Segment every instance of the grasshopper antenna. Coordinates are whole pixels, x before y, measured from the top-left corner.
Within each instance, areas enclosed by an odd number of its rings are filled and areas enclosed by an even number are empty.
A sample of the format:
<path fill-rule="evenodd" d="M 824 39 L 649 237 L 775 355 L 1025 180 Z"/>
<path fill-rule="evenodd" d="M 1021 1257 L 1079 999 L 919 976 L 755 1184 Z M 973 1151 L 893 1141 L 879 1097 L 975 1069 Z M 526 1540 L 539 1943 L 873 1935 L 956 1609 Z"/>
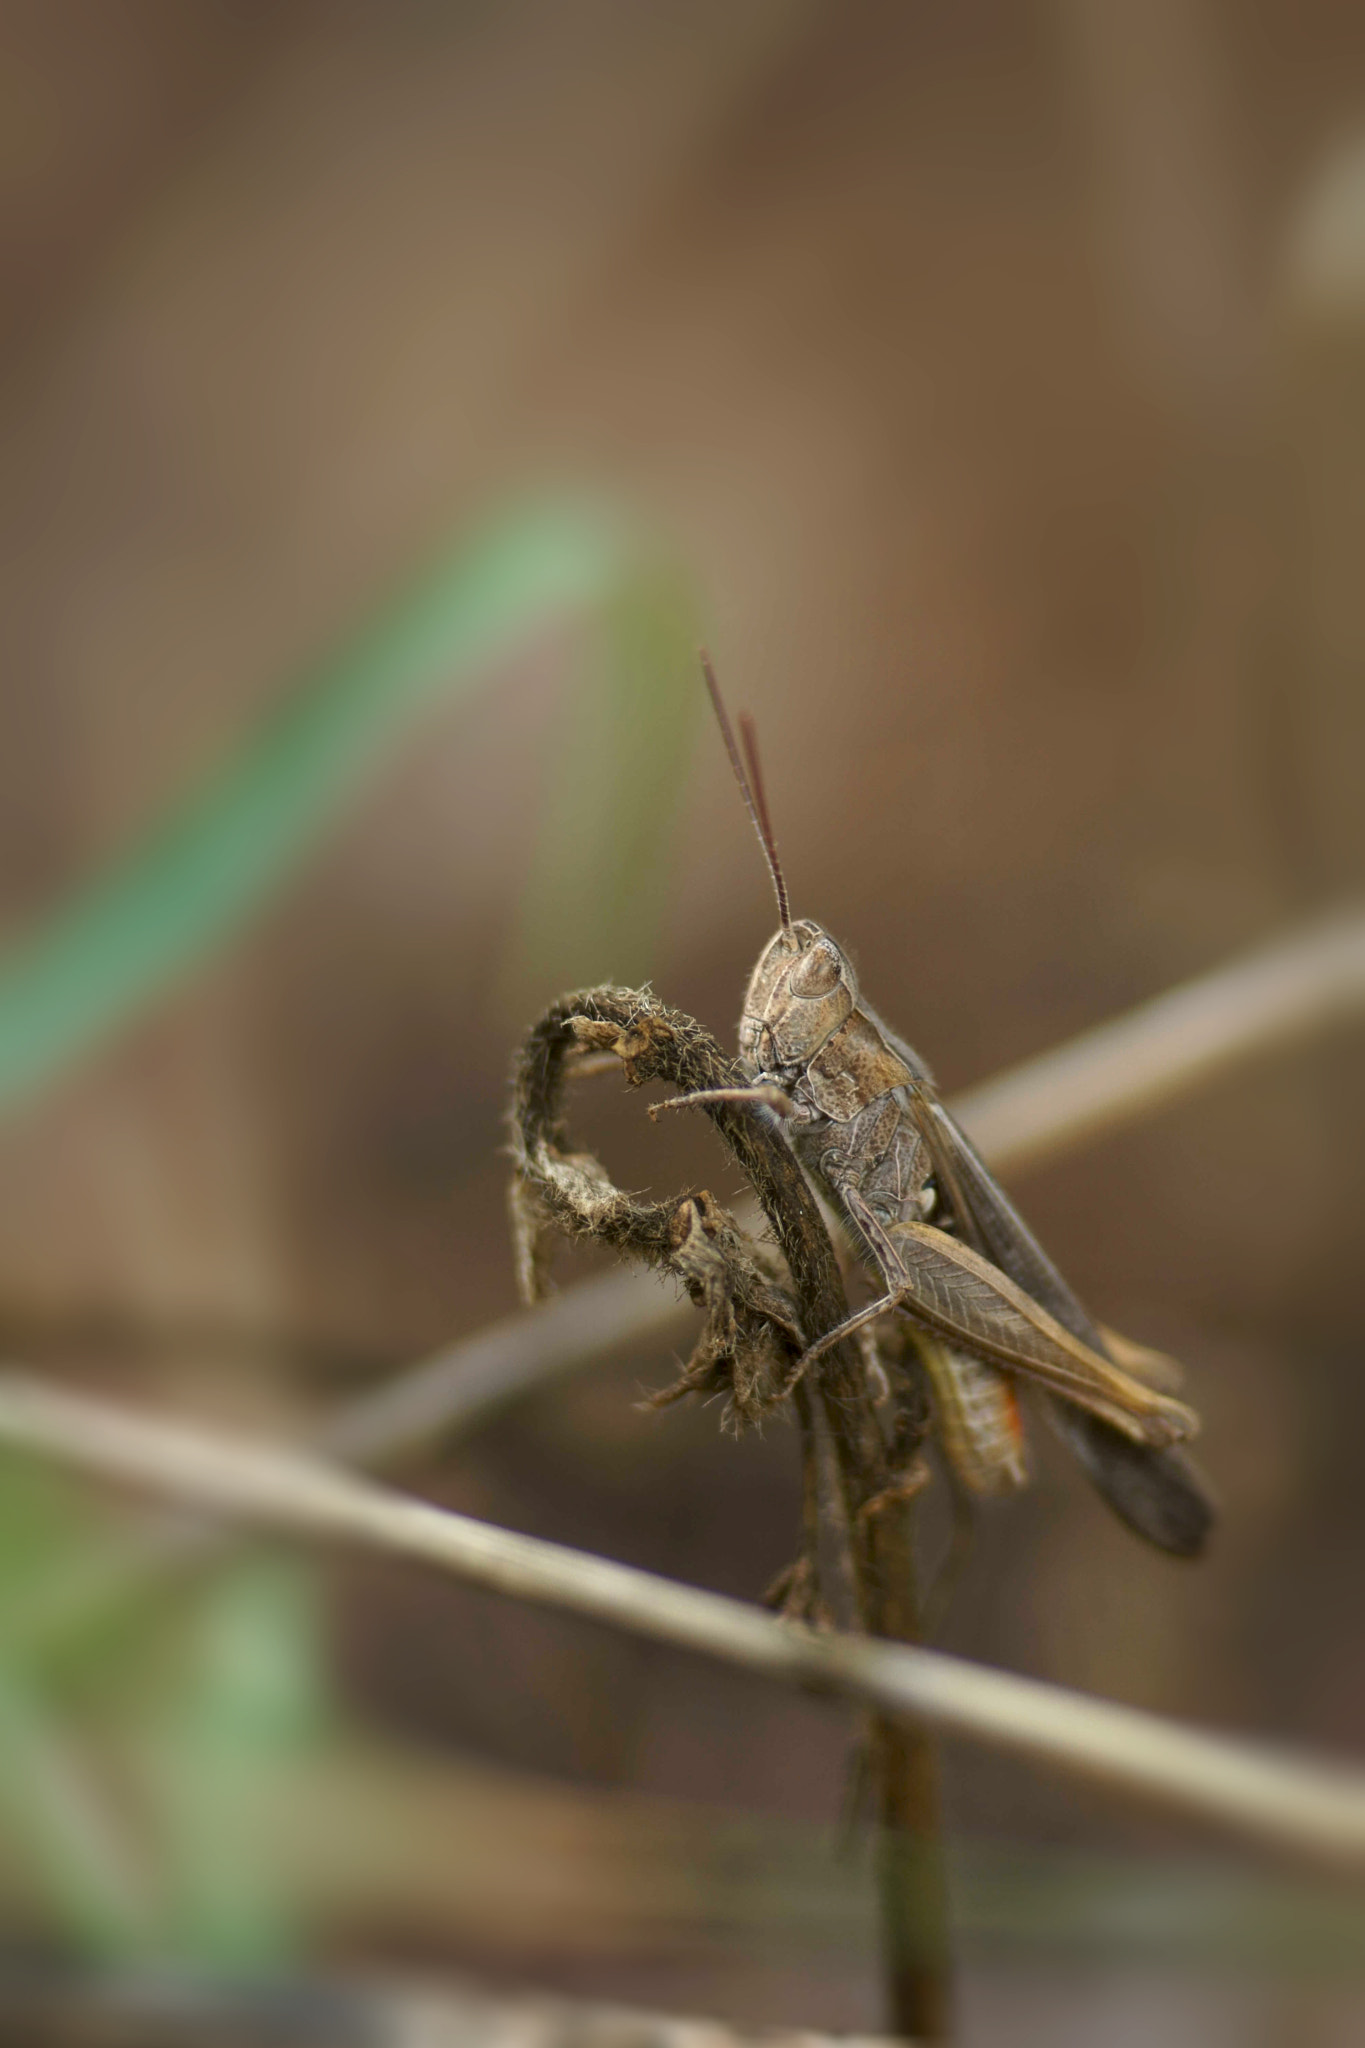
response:
<path fill-rule="evenodd" d="M 742 755 L 731 725 L 709 653 L 704 649 L 699 652 L 702 670 L 735 777 L 767 862 L 776 897 L 782 930 L 789 931 L 791 926 L 787 892 L 769 816 L 758 753 L 754 722 L 748 714 L 741 714 Z"/>

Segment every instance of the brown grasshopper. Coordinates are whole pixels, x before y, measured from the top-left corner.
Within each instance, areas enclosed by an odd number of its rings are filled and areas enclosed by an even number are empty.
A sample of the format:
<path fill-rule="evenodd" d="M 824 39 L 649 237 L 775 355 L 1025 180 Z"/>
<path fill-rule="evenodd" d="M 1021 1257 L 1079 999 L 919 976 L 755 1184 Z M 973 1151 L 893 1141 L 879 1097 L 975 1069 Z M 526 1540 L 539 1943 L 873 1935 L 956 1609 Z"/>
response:
<path fill-rule="evenodd" d="M 747 988 L 739 1030 L 739 1057 L 749 1085 L 723 1094 L 760 1105 L 779 1117 L 798 1159 L 839 1217 L 857 1254 L 883 1288 L 878 1299 L 817 1339 L 799 1363 L 803 1371 L 834 1343 L 894 1309 L 907 1316 L 928 1377 L 943 1451 L 957 1480 L 972 1494 L 996 1493 L 1025 1483 L 1028 1466 L 1016 1390 L 1020 1380 L 1042 1389 L 1051 1418 L 1112 1508 L 1137 1532 L 1173 1555 L 1195 1556 L 1206 1540 L 1214 1510 L 1196 1469 L 1176 1445 L 1199 1427 L 1195 1412 L 1170 1396 L 1180 1370 L 1169 1361 L 1098 1326 L 1071 1291 L 938 1097 L 926 1066 L 862 999 L 849 957 L 820 925 L 793 919 L 767 810 L 752 722 L 741 717 L 742 756 L 707 656 L 704 673 L 732 767 L 767 861 L 778 904 L 780 928 L 763 951 Z"/>

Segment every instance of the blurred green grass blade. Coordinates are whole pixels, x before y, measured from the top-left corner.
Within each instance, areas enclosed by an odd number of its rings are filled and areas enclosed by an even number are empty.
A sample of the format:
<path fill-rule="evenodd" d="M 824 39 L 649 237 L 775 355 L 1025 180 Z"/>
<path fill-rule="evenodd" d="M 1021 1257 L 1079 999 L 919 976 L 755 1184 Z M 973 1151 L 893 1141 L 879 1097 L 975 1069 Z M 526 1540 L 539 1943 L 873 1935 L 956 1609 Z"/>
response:
<path fill-rule="evenodd" d="M 21 1675 L 0 1659 L 0 1826 L 20 1851 L 59 1923 L 88 1953 L 114 1960 L 146 1952 L 154 1936 L 154 1919 L 141 1874 L 126 1846 L 98 1786 L 88 1776 L 81 1757 L 46 1706 Z"/>
<path fill-rule="evenodd" d="M 587 643 L 588 672 L 568 696 L 549 774 L 543 824 L 524 896 L 520 926 L 502 978 L 504 1006 L 518 1014 L 566 988 L 611 979 L 638 984 L 650 978 L 668 889 L 673 831 L 687 784 L 692 748 L 706 702 L 698 665 L 698 620 L 690 592 L 680 575 L 661 565 L 638 565 L 615 586 Z"/>
<path fill-rule="evenodd" d="M 218 777 L 126 860 L 0 961 L 0 1107 L 31 1096 L 97 1047 L 230 936 L 239 921 L 281 884 L 369 772 L 384 759 L 415 709 L 439 692 L 472 688 L 493 656 L 558 613 L 600 602 L 622 570 L 626 551 L 620 530 L 597 511 L 574 506 L 527 509 L 505 518 L 462 545 L 315 672 Z"/>
<path fill-rule="evenodd" d="M 331 1682 L 317 1574 L 308 1562 L 253 1548 L 190 1585 L 162 1584 L 154 1596 L 105 1619 L 57 1668 L 35 1667 L 30 1644 L 32 1607 L 82 1559 L 117 1551 L 125 1520 L 84 1488 L 23 1457 L 0 1457 L 0 1850 L 22 1870 L 24 1890 L 58 1938 L 97 1959 L 167 1961 L 257 1973 L 290 1960 L 297 1950 L 301 1910 L 280 1870 L 274 1808 L 278 1787 L 332 1728 Z M 139 1791 L 133 1806 L 106 1798 L 105 1770 L 115 1786 Z"/>
<path fill-rule="evenodd" d="M 24 1622 L 36 1592 L 78 1570 L 108 1548 L 107 1538 L 89 1489 L 67 1485 L 68 1476 L 7 1448 L 0 1456 L 0 1642 L 9 1656 L 26 1657 Z"/>
<path fill-rule="evenodd" d="M 128 1741 L 143 1754 L 148 1810 L 168 1904 L 170 1952 L 179 1963 L 256 1975 L 295 1959 L 301 1938 L 298 1909 L 280 1855 L 275 1798 L 279 1784 L 330 1732 L 333 1712 L 317 1573 L 303 1561 L 256 1550 L 196 1588 L 149 1658 L 147 1681 L 133 1701 Z"/>
<path fill-rule="evenodd" d="M 34 1673 L 12 1628 L 33 1587 L 67 1571 L 101 1539 L 101 1523 L 88 1489 L 70 1488 L 30 1459 L 8 1455 L 0 1459 L 0 1836 L 31 1874 L 33 1890 L 53 1925 L 84 1952 L 113 1960 L 146 1952 L 156 1922 L 143 1870 L 80 1740 L 69 1730 L 70 1707 L 62 1689 Z"/>

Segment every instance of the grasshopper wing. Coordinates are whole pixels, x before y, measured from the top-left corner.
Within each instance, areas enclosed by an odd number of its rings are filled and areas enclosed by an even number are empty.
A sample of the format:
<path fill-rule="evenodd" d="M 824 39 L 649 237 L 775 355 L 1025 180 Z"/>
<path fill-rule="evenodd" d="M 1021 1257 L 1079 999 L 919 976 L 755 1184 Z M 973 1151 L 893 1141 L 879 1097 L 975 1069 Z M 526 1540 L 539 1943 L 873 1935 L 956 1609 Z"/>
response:
<path fill-rule="evenodd" d="M 926 1223 L 909 1221 L 881 1224 L 854 1189 L 841 1190 L 848 1211 L 871 1245 L 888 1282 L 903 1293 L 906 1312 L 950 1346 L 1028 1378 L 1097 1415 L 1140 1444 L 1162 1447 L 1194 1433 L 1198 1423 L 1193 1411 L 1125 1374 L 1103 1353 L 1074 1335 L 995 1264 L 969 1245 Z"/>
<path fill-rule="evenodd" d="M 1163 1353 L 1126 1337 L 1101 1323 L 1099 1327 L 1105 1351 L 1121 1369 L 1150 1386 L 1165 1393 L 1178 1394 L 1184 1382 L 1184 1372 L 1179 1362 Z"/>
<path fill-rule="evenodd" d="M 941 1197 L 963 1236 L 1075 1337 L 1104 1356 L 1114 1356 L 1105 1338 L 1034 1237 L 969 1140 L 924 1080 L 906 1091 L 932 1160 Z M 1190 1558 L 1202 1552 L 1214 1521 L 1214 1507 L 1205 1482 L 1192 1460 L 1177 1447 L 1156 1448 L 1135 1443 L 1129 1434 L 1067 1400 L 1049 1400 L 1048 1415 L 1110 1505 L 1132 1529 L 1171 1554 Z M 1141 1378 L 1156 1379 L 1120 1349 L 1116 1361 Z"/>

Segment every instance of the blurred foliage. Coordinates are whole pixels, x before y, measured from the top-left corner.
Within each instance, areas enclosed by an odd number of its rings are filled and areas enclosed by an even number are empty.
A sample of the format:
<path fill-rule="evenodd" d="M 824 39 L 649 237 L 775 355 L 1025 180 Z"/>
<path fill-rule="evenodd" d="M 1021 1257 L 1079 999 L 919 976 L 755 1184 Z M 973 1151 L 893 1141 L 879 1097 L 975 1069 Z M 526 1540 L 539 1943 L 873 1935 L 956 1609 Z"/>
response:
<path fill-rule="evenodd" d="M 676 575 L 635 562 L 618 525 L 580 506 L 523 509 L 463 544 L 298 687 L 235 758 L 136 851 L 20 944 L 0 967 L 0 1106 L 50 1086 L 231 937 L 250 912 L 280 887 L 433 696 L 483 687 L 498 653 L 569 609 L 597 620 L 553 759 L 544 828 L 513 955 L 551 976 L 639 972 L 654 936 L 666 878 L 667 847 L 698 709 L 693 612 Z M 255 1971 L 282 1963 L 297 1949 L 296 1900 L 273 1851 L 270 1803 L 290 1762 L 324 1738 L 332 1716 L 317 1584 L 311 1568 L 255 1552 L 139 1599 L 88 1603 L 98 1620 L 55 1660 L 45 1653 L 43 1613 L 112 1565 L 113 1590 L 121 1586 L 119 1534 L 85 1491 L 12 1457 L 0 1469 L 0 1813 L 36 1880 L 51 1926 L 83 1952 Z"/>
<path fill-rule="evenodd" d="M 136 1950 L 151 1933 L 147 1900 L 139 1898 L 130 1855 L 110 1815 L 105 1789 L 93 1781 L 79 1750 L 61 1725 L 42 1679 L 12 1639 L 12 1622 L 50 1575 L 67 1572 L 96 1539 L 97 1517 L 85 1491 L 46 1468 L 8 1454 L 0 1460 L 0 1807 L 5 1835 L 24 1855 L 58 1925 L 95 1953 L 118 1955 Z"/>
<path fill-rule="evenodd" d="M 139 848 L 20 943 L 0 966 L 0 1106 L 29 1097 L 97 1047 L 233 934 L 241 919 L 279 887 L 361 784 L 386 758 L 418 709 L 439 693 L 466 692 L 487 683 L 495 656 L 561 613 L 594 605 L 611 591 L 627 567 L 627 547 L 619 526 L 588 506 L 518 510 L 463 543 L 308 677 L 233 760 Z"/>
<path fill-rule="evenodd" d="M 562 708 L 562 728 L 555 738 L 536 855 L 524 898 L 520 929 L 509 949 L 502 982 L 505 1008 L 518 1021 L 564 988 L 611 980 L 639 985 L 648 979 L 667 891 L 672 831 L 688 779 L 694 738 L 705 701 L 698 672 L 698 623 L 695 602 L 683 579 L 663 564 L 642 565 L 621 579 L 598 612 L 581 673 Z"/>
<path fill-rule="evenodd" d="M 194 650 L 261 556 L 338 536 L 356 562 L 356 510 L 379 550 L 436 495 L 548 461 L 631 481 L 664 520 L 706 518 L 737 638 L 784 657 L 792 719 L 826 731 L 832 670 L 843 733 L 824 774 L 857 755 L 862 799 L 824 844 L 833 901 L 861 904 L 868 867 L 927 975 L 888 965 L 887 1003 L 963 1073 L 1046 1042 L 1359 877 L 1360 449 L 1365 162 L 1349 134 L 1365 16 L 1335 9 L 557 9 L 371 9 L 86 10 L 16 9 L 5 180 L 16 814 L 13 846 L 58 858 L 111 720 L 87 701 L 151 644 Z M 423 1638 L 424 1604 L 386 1624 L 387 1579 L 364 1597 L 365 1681 L 389 1699 L 427 1683 L 421 1726 L 487 1727 L 509 1696 L 527 1724 L 619 1720 L 593 1768 L 680 1773 L 695 1806 L 507 1777 L 483 1798 L 459 1754 L 420 1756 L 338 1724 L 317 1573 L 252 1547 L 146 1589 L 137 1519 L 43 1468 L 0 1456 L 0 1883 L 8 1941 L 249 1971 L 288 1961 L 306 1933 L 399 1936 L 398 1956 L 707 1953 L 790 1958 L 793 2010 L 820 1960 L 872 1943 L 866 1858 L 835 1865 L 824 1832 L 704 1806 L 776 1753 L 804 1801 L 821 1754 L 775 1698 L 727 1719 L 684 1671 L 530 1646 L 492 1680 Z M 960 1635 L 974 1655 L 1303 1739 L 1351 1740 L 1363 1669 L 1354 1644 L 1360 1119 L 1355 1069 L 1345 1060 L 1178 1118 L 1041 1193 L 1043 1235 L 1206 1367 L 1230 1535 L 1201 1588 L 1162 1589 L 1054 1496 L 987 1538 Z M 569 611 L 588 622 L 548 746 L 521 902 L 489 892 L 518 1023 L 564 985 L 649 974 L 693 719 L 701 717 L 685 597 L 589 508 L 519 511 L 454 552 L 309 677 L 159 832 L 0 958 L 0 1111 L 62 1081 L 275 896 L 431 706 L 489 688 L 498 652 Z M 965 1943 L 1023 1956 L 1362 1971 L 1360 1899 L 1290 1875 L 964 1841 L 954 1903 Z M 364 1147 L 342 1153 L 327 1122 L 359 1059 L 301 1107 L 307 1145 L 269 1127 L 283 1089 L 239 1104 L 263 1194 L 205 1274 L 274 1263 L 281 1304 L 321 1299 L 381 1211 L 413 1243 L 375 1251 L 373 1299 L 449 1300 L 452 1264 L 489 1256 L 395 1179 L 347 1208 L 344 1166 L 392 1128 L 383 1052 L 425 1042 L 407 1029 L 375 1038 Z M 585 1511 L 592 1542 L 703 1578 L 788 1497 L 753 1468 L 729 1486 L 677 1451 L 667 1478 L 585 1401 L 477 1453 L 474 1504 L 493 1519 Z M 965 1812 L 1065 1835 L 1074 1804 L 1017 1774 L 958 1771 Z M 119 1174 L 90 1196 L 77 1158 L 53 1171 L 53 1232 L 111 1237 Z M 1160 1992 L 1120 1986 L 1086 2038 L 1191 2037 Z M 158 1100 L 166 1207 L 224 1162 L 172 1125 L 200 1096 Z M 332 1179 L 339 1213 L 307 1244 L 287 1201 Z M 401 1093 L 403 1128 L 449 1103 L 449 1065 Z M 326 1327 L 369 1357 L 368 1277 Z M 1049 2002 L 1020 1983 L 1001 2033 L 1039 2036 Z M 84 1311 L 80 1260 L 53 1259 L 69 1313 Z M 61 1634 L 96 1582 L 109 1593 L 96 1625 Z M 184 605 L 179 641 L 142 618 Z"/>
<path fill-rule="evenodd" d="M 128 1742 L 142 1754 L 149 1824 L 166 1906 L 166 1933 L 172 1954 L 226 1969 L 256 1972 L 288 1961 L 300 1948 L 297 1900 L 273 1847 L 274 1790 L 280 1774 L 327 1736 L 331 1722 L 330 1680 L 317 1575 L 303 1561 L 256 1553 L 212 1574 L 198 1597 L 183 1602 L 173 1625 L 162 1627 L 128 1724 Z"/>
<path fill-rule="evenodd" d="M 29 1652 L 25 1621 L 48 1585 L 61 1586 L 84 1556 L 128 1535 L 127 1510 L 62 1472 L 9 1453 L 0 1457 L 0 1896 L 46 1941 L 83 1956 L 255 1979 L 298 1963 L 311 1944 L 400 1921 L 433 1942 L 477 1942 L 514 1963 L 528 1954 L 703 1958 L 728 1967 L 797 1957 L 840 1965 L 869 1956 L 876 1919 L 868 1839 L 834 1850 L 830 1827 L 624 1790 L 554 1782 L 361 1733 L 333 1706 L 321 1578 L 313 1566 L 259 1546 L 239 1547 L 102 1627 L 82 1657 L 52 1664 Z M 1096 1855 L 1071 1848 L 965 1838 L 952 1850 L 956 1931 L 968 1950 L 1004 1954 L 1358 1982 L 1365 1963 L 1365 1913 L 1359 1888 L 1202 1857 Z"/>
<path fill-rule="evenodd" d="M 80 1951 L 117 1959 L 150 1958 L 256 1972 L 296 1952 L 295 1904 L 274 1852 L 269 1802 L 280 1773 L 329 1732 L 329 1677 L 317 1577 L 309 1565 L 251 1549 L 187 1585 L 123 1610 L 58 1668 L 33 1655 L 28 1622 L 48 1586 L 62 1587 L 83 1561 L 121 1535 L 124 1522 L 77 1480 L 16 1456 L 0 1458 L 0 1807 L 6 1844 L 32 1875 L 44 1924 Z"/>

